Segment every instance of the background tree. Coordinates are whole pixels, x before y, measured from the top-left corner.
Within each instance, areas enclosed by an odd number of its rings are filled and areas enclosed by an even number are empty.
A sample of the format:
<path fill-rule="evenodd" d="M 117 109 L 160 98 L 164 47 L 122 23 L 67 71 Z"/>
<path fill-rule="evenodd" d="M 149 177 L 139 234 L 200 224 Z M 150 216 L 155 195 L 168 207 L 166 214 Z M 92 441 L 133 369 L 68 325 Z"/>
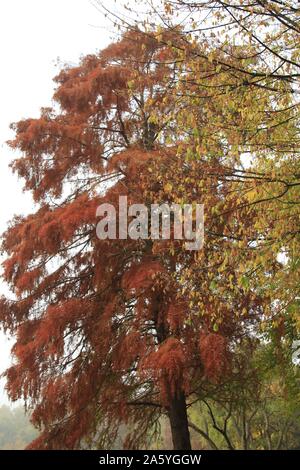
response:
<path fill-rule="evenodd" d="M 294 338 L 299 338 L 299 134 L 299 19 L 300 11 L 298 2 L 223 2 L 174 0 L 151 3 L 149 14 L 144 15 L 145 35 L 150 24 L 155 23 L 162 29 L 173 30 L 180 23 L 180 41 L 171 40 L 172 47 L 176 51 L 178 63 L 184 64 L 182 74 L 177 76 L 178 92 L 186 104 L 180 116 L 180 124 L 192 125 L 199 145 L 190 149 L 186 156 L 197 159 L 218 154 L 218 145 L 222 141 L 222 151 L 227 167 L 226 175 L 220 174 L 220 178 L 238 183 L 234 190 L 240 195 L 247 196 L 249 210 L 253 209 L 258 216 L 255 224 L 256 234 L 242 234 L 243 241 L 256 250 L 257 256 L 245 265 L 244 273 L 240 278 L 241 282 L 269 293 L 270 297 L 276 304 L 270 319 L 275 329 L 281 324 L 288 323 L 291 317 L 295 323 Z M 205 101 L 210 99 L 216 105 L 210 109 L 204 132 L 200 130 L 197 121 L 198 107 L 205 107 Z M 131 24 L 121 15 L 112 15 L 122 28 L 135 28 L 133 10 Z M 236 197 L 237 204 L 230 210 L 238 211 L 244 207 L 245 200 L 241 204 Z M 265 272 L 272 272 L 271 279 L 266 283 Z M 282 264 L 281 269 L 273 269 L 279 260 Z M 239 237 L 239 229 L 237 225 L 234 236 Z M 158 41 L 165 41 L 157 34 Z"/>
<path fill-rule="evenodd" d="M 37 432 L 30 423 L 29 416 L 25 416 L 25 412 L 22 406 L 17 407 L 12 409 L 4 405 L 0 409 L 0 450 L 22 450 L 37 436 Z"/>
<path fill-rule="evenodd" d="M 271 450 L 299 448 L 299 367 L 292 363 L 290 345 L 285 344 L 280 361 L 276 360 L 277 347 L 272 341 L 264 343 L 257 342 L 256 346 L 251 350 L 247 344 L 243 344 L 236 356 L 236 361 L 243 365 L 243 380 L 231 381 L 222 391 L 210 396 L 208 400 L 199 401 L 190 412 L 193 422 L 193 429 L 204 446 L 206 441 L 211 448 L 224 449 L 244 449 Z"/>

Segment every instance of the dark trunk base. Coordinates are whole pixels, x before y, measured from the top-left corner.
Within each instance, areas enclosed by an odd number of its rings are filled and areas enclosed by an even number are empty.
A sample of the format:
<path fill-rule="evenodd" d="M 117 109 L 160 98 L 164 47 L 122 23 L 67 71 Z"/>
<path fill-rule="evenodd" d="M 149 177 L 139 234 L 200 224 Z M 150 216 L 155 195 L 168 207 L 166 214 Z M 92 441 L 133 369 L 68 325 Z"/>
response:
<path fill-rule="evenodd" d="M 191 445 L 187 414 L 185 396 L 183 392 L 181 392 L 173 398 L 169 408 L 169 417 L 172 437 L 173 445 L 174 450 L 191 450 Z"/>

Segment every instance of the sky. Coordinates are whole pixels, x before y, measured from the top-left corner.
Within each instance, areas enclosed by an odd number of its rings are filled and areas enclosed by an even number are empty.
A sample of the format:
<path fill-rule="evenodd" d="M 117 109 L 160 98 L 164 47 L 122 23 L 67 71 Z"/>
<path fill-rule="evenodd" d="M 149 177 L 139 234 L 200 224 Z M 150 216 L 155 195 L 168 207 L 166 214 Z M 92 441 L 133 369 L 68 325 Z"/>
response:
<path fill-rule="evenodd" d="M 18 155 L 9 150 L 5 142 L 13 136 L 9 128 L 10 123 L 28 117 L 38 117 L 40 107 L 50 105 L 54 87 L 52 79 L 58 72 L 57 59 L 62 63 L 76 65 L 81 55 L 95 52 L 108 44 L 113 36 L 110 23 L 103 17 L 90 0 L 0 0 L 0 64 L 1 68 L 0 83 L 0 176 L 0 233 L 6 230 L 8 221 L 16 214 L 31 213 L 34 209 L 30 195 L 22 193 L 22 183 L 9 169 L 9 162 Z M 0 331 L 0 373 L 4 371 L 11 362 L 10 351 L 13 341 Z M 4 390 L 4 380 L 2 379 L 0 387 L 0 405 L 9 402 Z M 0 282 L 0 294 L 7 293 L 7 287 Z M 104 0 L 104 4 L 110 5 L 112 0 Z"/>

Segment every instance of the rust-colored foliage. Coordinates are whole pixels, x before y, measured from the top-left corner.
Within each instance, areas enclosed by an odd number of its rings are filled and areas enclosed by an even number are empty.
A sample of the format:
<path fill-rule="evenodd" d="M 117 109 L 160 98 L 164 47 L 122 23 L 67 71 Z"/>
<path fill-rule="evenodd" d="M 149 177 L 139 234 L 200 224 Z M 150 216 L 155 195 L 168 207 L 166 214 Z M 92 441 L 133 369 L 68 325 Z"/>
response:
<path fill-rule="evenodd" d="M 219 334 L 213 333 L 209 333 L 207 334 L 201 334 L 199 342 L 200 356 L 204 367 L 204 371 L 208 378 L 214 381 L 218 381 L 221 378 L 228 372 L 229 362 L 229 354 L 227 341 L 225 337 Z"/>
<path fill-rule="evenodd" d="M 236 248 L 229 239 L 213 236 L 236 222 L 229 216 L 212 221 L 210 208 L 224 200 L 226 189 L 225 184 L 217 191 L 211 190 L 217 183 L 217 176 L 208 177 L 206 189 L 197 183 L 205 175 L 225 172 L 219 162 L 203 161 L 191 163 L 187 182 L 181 170 L 187 171 L 184 154 L 179 155 L 170 117 L 173 112 L 171 91 L 175 82 L 176 62 L 168 61 L 174 52 L 153 37 L 131 32 L 97 55 L 84 57 L 78 67 L 64 69 L 56 78 L 55 109 L 43 108 L 39 119 L 27 119 L 13 125 L 16 135 L 10 146 L 23 154 L 13 162 L 13 168 L 25 181 L 25 189 L 31 191 L 39 207 L 35 213 L 23 218 L 15 218 L 4 237 L 3 248 L 6 254 L 4 277 L 16 295 L 15 300 L 1 299 L 0 311 L 2 325 L 17 337 L 14 349 L 15 363 L 6 373 L 9 394 L 12 399 L 25 398 L 27 405 L 33 409 L 32 422 L 41 429 L 41 435 L 30 447 L 37 449 L 77 448 L 82 440 L 96 434 L 99 446 L 110 446 L 121 423 L 129 423 L 134 432 L 134 446 L 141 445 L 147 437 L 147 432 L 163 413 L 168 413 L 174 398 L 183 394 L 186 402 L 205 381 L 220 379 L 228 354 L 227 345 L 243 332 L 236 313 L 243 311 L 243 325 L 255 319 L 261 305 L 254 293 L 238 290 L 235 285 L 235 270 L 229 263 L 225 277 L 218 275 L 218 288 L 212 289 L 211 270 L 202 268 L 222 264 L 223 251 Z M 118 195 L 127 195 L 129 202 L 165 202 L 170 198 L 169 187 L 165 188 L 164 181 L 174 181 L 173 199 L 178 202 L 183 192 L 188 201 L 206 202 L 209 232 L 204 253 L 196 254 L 185 250 L 183 242 L 140 240 L 99 240 L 96 236 L 96 207 L 103 202 L 118 204 Z M 201 330 L 206 334 L 197 344 Z M 217 322 L 219 334 L 212 333 Z M 154 109 L 156 120 L 150 117 Z M 244 223 L 252 224 L 248 217 Z"/>

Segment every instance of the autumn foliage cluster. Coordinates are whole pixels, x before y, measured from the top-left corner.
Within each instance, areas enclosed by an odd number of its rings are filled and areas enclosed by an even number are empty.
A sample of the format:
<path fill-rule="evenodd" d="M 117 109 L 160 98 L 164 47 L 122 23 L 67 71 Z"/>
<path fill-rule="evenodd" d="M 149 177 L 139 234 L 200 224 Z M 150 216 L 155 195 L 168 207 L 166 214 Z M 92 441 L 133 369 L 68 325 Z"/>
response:
<path fill-rule="evenodd" d="M 274 346 L 275 360 L 285 359 L 285 350 L 298 335 L 297 299 L 299 224 L 297 160 L 294 156 L 297 145 L 296 104 L 293 97 L 291 68 L 272 75 L 260 70 L 260 55 L 255 56 L 254 45 L 218 47 L 200 41 L 180 28 L 166 28 L 151 32 L 132 28 L 117 41 L 97 54 L 84 57 L 77 67 L 64 67 L 55 79 L 56 85 L 53 108 L 42 108 L 40 118 L 23 120 L 12 125 L 16 135 L 9 145 L 19 153 L 12 166 L 33 196 L 37 209 L 32 215 L 15 217 L 3 237 L 2 249 L 5 254 L 3 277 L 15 295 L 0 300 L 0 315 L 2 327 L 17 337 L 13 349 L 14 363 L 6 372 L 8 392 L 13 400 L 24 399 L 41 434 L 30 446 L 35 449 L 69 449 L 90 445 L 105 448 L 115 442 L 121 426 L 126 425 L 125 447 L 134 448 L 148 445 L 156 434 L 163 415 L 169 419 L 174 449 L 187 449 L 191 447 L 189 407 L 216 394 L 228 401 L 230 386 L 241 387 L 246 383 L 258 388 L 259 378 L 256 366 L 251 369 L 244 348 L 251 353 L 265 334 Z M 203 203 L 205 208 L 205 246 L 198 252 L 187 251 L 181 240 L 101 240 L 96 237 L 96 208 L 107 201 L 117 208 L 120 195 L 128 197 L 128 203 Z M 167 2 L 165 13 L 169 18 L 175 13 L 171 2 Z"/>

